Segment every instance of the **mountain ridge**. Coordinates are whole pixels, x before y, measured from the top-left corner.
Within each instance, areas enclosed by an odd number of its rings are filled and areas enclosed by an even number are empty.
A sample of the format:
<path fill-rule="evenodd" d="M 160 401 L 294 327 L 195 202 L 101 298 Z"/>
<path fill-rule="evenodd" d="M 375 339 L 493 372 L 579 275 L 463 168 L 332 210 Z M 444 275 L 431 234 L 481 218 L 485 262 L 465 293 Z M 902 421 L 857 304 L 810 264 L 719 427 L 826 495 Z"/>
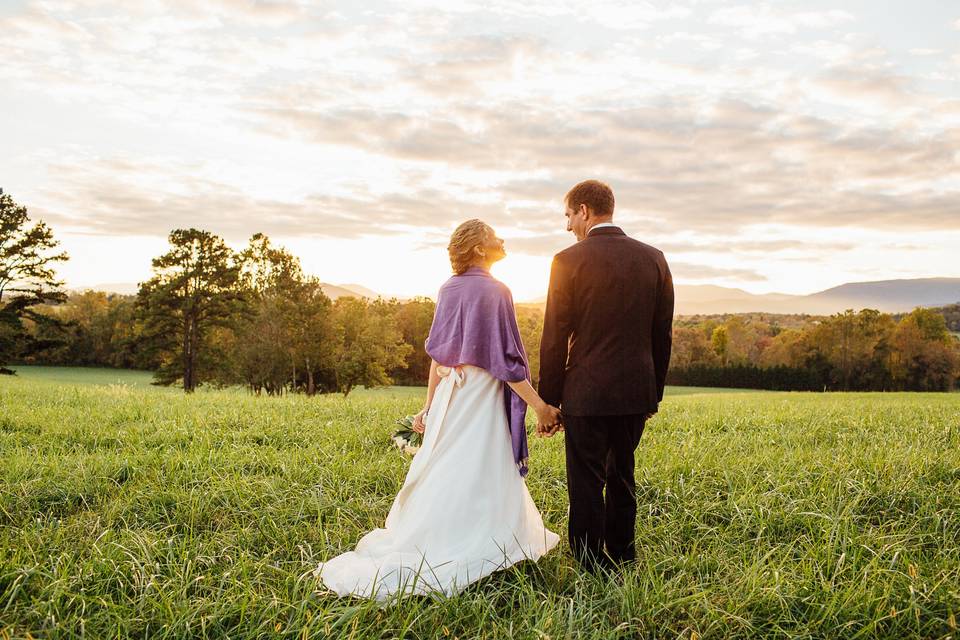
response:
<path fill-rule="evenodd" d="M 841 312 L 847 309 L 859 310 L 870 307 L 886 313 L 906 312 L 918 307 L 939 307 L 960 301 L 960 278 L 938 277 L 930 278 L 900 279 L 846 283 L 821 291 L 805 295 L 775 294 L 749 294 L 742 296 L 695 300 L 693 296 L 685 295 L 688 285 L 677 285 L 677 313 L 681 315 L 720 313 L 745 313 L 749 312 L 827 314 Z"/>

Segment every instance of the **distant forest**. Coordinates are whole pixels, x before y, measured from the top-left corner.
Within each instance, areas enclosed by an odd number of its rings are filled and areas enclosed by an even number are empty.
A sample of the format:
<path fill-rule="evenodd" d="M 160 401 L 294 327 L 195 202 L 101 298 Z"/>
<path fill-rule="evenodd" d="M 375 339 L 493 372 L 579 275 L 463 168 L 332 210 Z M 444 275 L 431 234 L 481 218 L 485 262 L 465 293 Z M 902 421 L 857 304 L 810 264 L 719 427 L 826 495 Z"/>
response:
<path fill-rule="evenodd" d="M 680 317 L 674 323 L 673 351 L 668 379 L 670 384 L 792 390 L 948 391 L 957 387 L 960 374 L 960 341 L 950 330 L 957 325 L 959 304 L 931 310 L 919 308 L 907 314 L 891 315 L 868 309 L 857 312 L 851 310 L 829 316 L 750 314 Z"/>
<path fill-rule="evenodd" d="M 242 251 L 235 252 L 218 236 L 199 229 L 178 229 L 169 233 L 169 251 L 152 260 L 153 274 L 133 296 L 94 291 L 68 294 L 56 279 L 52 263 L 67 260 L 43 221 L 29 228 L 26 211 L 0 189 L 0 373 L 11 372 L 2 366 L 9 363 L 127 368 L 153 371 L 156 385 L 181 385 L 188 393 L 201 385 L 247 387 L 252 393 L 278 395 L 289 392 L 349 394 L 356 386 L 425 385 L 430 362 L 424 348 L 434 312 L 434 302 L 423 297 L 405 301 L 350 297 L 328 298 L 317 278 L 304 274 L 299 259 L 261 234 L 254 235 Z M 957 388 L 960 371 L 960 303 L 937 309 L 919 309 L 895 316 L 868 309 L 825 316 L 757 314 L 677 317 L 674 324 L 673 349 L 668 383 L 678 385 L 807 390 L 898 390 L 943 391 Z M 536 384 L 543 317 L 543 305 L 518 305 L 516 315 Z"/>
<path fill-rule="evenodd" d="M 669 384 L 793 390 L 947 390 L 957 387 L 960 374 L 960 340 L 950 334 L 960 324 L 960 304 L 938 309 L 920 309 L 896 316 L 869 310 L 824 316 L 749 314 L 676 317 Z M 280 394 L 292 391 L 308 393 L 348 392 L 357 385 L 423 385 L 430 363 L 424 347 L 436 305 L 424 297 L 407 301 L 340 298 L 331 302 L 317 286 L 294 285 L 261 284 L 252 287 L 220 324 L 200 335 L 194 384 L 226 385 L 243 384 L 255 393 Z M 16 360 L 20 363 L 131 368 L 155 371 L 158 384 L 183 383 L 183 348 L 168 335 L 158 335 L 149 318 L 145 290 L 138 296 L 87 291 L 73 294 L 62 304 L 42 306 L 39 311 L 62 322 L 58 324 L 29 324 Z M 539 344 L 543 321 L 542 307 L 519 305 L 516 313 L 535 382 L 539 366 Z M 260 248 L 270 247 L 264 237 Z"/>

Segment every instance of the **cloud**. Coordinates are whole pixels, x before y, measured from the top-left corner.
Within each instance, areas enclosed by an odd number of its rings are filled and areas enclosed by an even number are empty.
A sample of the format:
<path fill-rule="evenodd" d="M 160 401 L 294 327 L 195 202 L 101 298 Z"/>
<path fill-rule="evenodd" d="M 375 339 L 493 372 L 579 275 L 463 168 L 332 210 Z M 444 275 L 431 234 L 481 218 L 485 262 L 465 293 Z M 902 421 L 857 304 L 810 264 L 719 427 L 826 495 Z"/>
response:
<path fill-rule="evenodd" d="M 769 36 L 794 34 L 799 28 L 818 29 L 825 29 L 855 20 L 854 16 L 848 12 L 839 10 L 790 12 L 778 10 L 765 3 L 757 5 L 741 5 L 717 9 L 709 18 L 709 23 L 738 28 L 745 37 L 754 38 Z"/>
<path fill-rule="evenodd" d="M 720 279 L 755 282 L 767 281 L 767 277 L 754 270 L 735 268 L 726 268 L 709 265 L 673 261 L 669 261 L 670 269 L 673 277 L 687 281 L 706 280 L 710 281 Z"/>
<path fill-rule="evenodd" d="M 183 168 L 125 158 L 72 161 L 50 167 L 53 186 L 35 197 L 42 204 L 26 201 L 33 216 L 73 232 L 104 235 L 166 235 L 174 228 L 201 227 L 237 243 L 260 231 L 272 235 L 343 239 L 389 235 L 412 230 L 428 245 L 444 242 L 453 226 L 469 218 L 480 218 L 497 227 L 522 229 L 527 225 L 523 217 L 505 207 L 490 207 L 479 198 L 459 197 L 420 183 L 415 175 L 402 191 L 374 191 L 355 185 L 348 196 L 318 190 L 292 201 L 254 195 L 241 186 L 203 177 L 210 169 L 201 165 L 192 166 L 193 177 Z"/>
<path fill-rule="evenodd" d="M 665 35 L 657 36 L 657 42 L 662 46 L 668 46 L 677 43 L 691 43 L 696 45 L 703 50 L 714 51 L 721 49 L 724 45 L 723 40 L 717 37 L 699 33 L 693 33 L 685 31 L 678 31 Z"/>
<path fill-rule="evenodd" d="M 956 157 L 957 139 L 946 135 L 918 135 L 907 129 L 848 128 L 823 118 L 792 115 L 775 106 L 727 98 L 706 106 L 692 99 L 672 99 L 641 107 L 612 110 L 545 110 L 518 102 L 501 109 L 452 102 L 433 117 L 367 108 L 311 109 L 283 105 L 252 108 L 245 116 L 264 135 L 308 145 L 344 147 L 375 156 L 404 169 L 396 183 L 354 182 L 309 189 L 297 197 L 266 196 L 223 176 L 225 169 L 205 163 L 148 162 L 134 156 L 64 158 L 53 166 L 43 202 L 53 221 L 105 234 L 165 234 L 172 228 L 199 224 L 236 241 L 258 231 L 283 235 L 302 234 L 328 237 L 394 234 L 398 229 L 423 229 L 445 242 L 446 229 L 467 218 L 479 217 L 502 229 L 518 252 L 549 255 L 565 245 L 559 202 L 566 191 L 584 177 L 602 177 L 613 185 L 617 199 L 617 218 L 631 233 L 661 238 L 686 230 L 708 233 L 729 232 L 766 221 L 811 226 L 929 229 L 955 226 L 960 194 L 948 181 L 960 178 Z M 934 181 L 943 182 L 937 190 L 924 186 Z"/>
<path fill-rule="evenodd" d="M 859 67 L 846 66 L 830 68 L 816 79 L 817 84 L 827 90 L 843 97 L 857 99 L 868 97 L 895 106 L 904 104 L 911 93 L 910 88 L 911 79 L 903 76 L 894 75 L 886 72 L 866 69 Z"/>
<path fill-rule="evenodd" d="M 483 91 L 485 85 L 500 83 L 514 76 L 517 63 L 524 59 L 537 60 L 547 55 L 547 47 L 543 41 L 535 37 L 504 36 L 484 34 L 462 38 L 448 42 L 441 42 L 425 54 L 424 59 L 401 67 L 399 79 L 432 95 L 445 96 Z"/>
<path fill-rule="evenodd" d="M 801 41 L 791 46 L 791 51 L 794 53 L 804 57 L 811 57 L 831 64 L 835 64 L 837 60 L 848 59 L 854 55 L 854 50 L 850 43 L 827 40 L 818 40 L 811 43 L 805 41 Z"/>
<path fill-rule="evenodd" d="M 717 236 L 709 236 L 698 242 L 675 240 L 671 240 L 661 243 L 657 243 L 658 248 L 667 253 L 707 252 L 729 252 L 735 254 L 749 254 L 770 255 L 785 252 L 798 252 L 806 254 L 821 252 L 825 253 L 852 250 L 855 244 L 847 242 L 817 242 L 786 239 L 750 240 Z"/>
<path fill-rule="evenodd" d="M 648 28 L 652 23 L 664 20 L 686 18 L 691 15 L 691 10 L 684 6 L 677 5 L 658 7 L 646 2 L 636 2 L 626 3 L 605 1 L 591 3 L 586 6 L 590 8 L 582 11 L 581 15 L 588 15 L 605 27 L 612 29 L 638 29 Z"/>
<path fill-rule="evenodd" d="M 614 0 L 601 0 L 588 4 L 571 0 L 517 2 L 512 0 L 491 0 L 484 2 L 472 2 L 468 0 L 443 3 L 443 12 L 466 16 L 475 15 L 498 15 L 511 20 L 518 18 L 559 19 L 576 24 L 591 24 L 614 30 L 630 30 L 647 29 L 654 23 L 667 20 L 688 18 L 693 11 L 685 5 L 673 3 L 661 3 L 639 2 L 625 3 Z M 419 16 L 436 13 L 436 3 L 417 0 L 396 3 L 404 10 L 414 9 Z"/>
<path fill-rule="evenodd" d="M 329 13 L 292 2 L 263 2 L 248 0 L 217 0 L 201 3 L 173 0 L 166 2 L 127 3 L 121 11 L 107 2 L 29 2 L 25 11 L 0 18 L 0 58 L 5 59 L 0 71 L 0 78 L 15 78 L 29 89 L 78 103 L 100 103 L 119 113 L 141 110 L 149 111 L 153 103 L 168 105 L 224 96 L 237 99 L 239 86 L 269 69 L 278 69 L 288 65 L 316 68 L 316 52 L 338 51 L 340 31 Z M 295 24 L 297 32 L 287 32 Z"/>
<path fill-rule="evenodd" d="M 547 171 L 551 178 L 504 180 L 486 188 L 503 202 L 539 202 L 545 208 L 585 175 L 602 175 L 617 188 L 618 211 L 696 229 L 732 228 L 765 220 L 794 221 L 803 224 L 898 226 L 902 228 L 932 228 L 953 222 L 960 192 L 911 188 L 889 192 L 891 184 L 914 185 L 960 175 L 951 138 L 939 135 L 920 136 L 908 130 L 851 128 L 823 119 L 791 115 L 773 107 L 726 99 L 705 108 L 693 101 L 675 100 L 652 106 L 604 111 L 543 110 L 520 103 L 496 109 L 460 104 L 436 116 L 418 118 L 403 114 L 358 110 L 316 112 L 293 108 L 256 112 L 264 131 L 316 141 L 356 146 L 404 161 L 470 168 L 476 171 Z M 901 85 L 878 78 L 856 79 L 839 73 L 831 77 L 835 90 L 873 90 L 888 99 L 901 94 Z"/>
<path fill-rule="evenodd" d="M 715 254 L 744 256 L 753 259 L 768 257 L 779 258 L 790 255 L 810 256 L 852 250 L 856 245 L 849 242 L 831 242 L 783 239 L 755 240 L 724 236 L 703 236 L 696 241 L 679 238 L 671 234 L 683 234 L 686 230 L 678 229 L 672 230 L 660 228 L 653 234 L 648 225 L 634 220 L 616 220 L 628 235 L 662 250 L 672 262 L 679 256 L 681 264 L 684 258 L 692 254 Z M 565 219 L 558 215 L 550 229 L 544 229 L 541 234 L 522 237 L 506 237 L 505 242 L 508 251 L 536 255 L 551 255 L 574 243 L 574 238 L 571 233 L 564 231 Z M 904 245 L 896 249 L 911 248 Z"/>

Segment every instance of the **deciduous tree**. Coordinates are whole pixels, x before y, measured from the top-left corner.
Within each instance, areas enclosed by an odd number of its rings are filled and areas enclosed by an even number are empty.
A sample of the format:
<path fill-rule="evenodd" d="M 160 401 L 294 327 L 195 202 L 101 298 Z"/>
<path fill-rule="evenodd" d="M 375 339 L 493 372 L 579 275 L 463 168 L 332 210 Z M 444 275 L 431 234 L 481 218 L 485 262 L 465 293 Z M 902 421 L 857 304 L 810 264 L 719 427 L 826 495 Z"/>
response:
<path fill-rule="evenodd" d="M 392 368 L 402 366 L 412 347 L 404 343 L 392 313 L 382 301 L 370 303 L 361 298 L 341 297 L 334 302 L 334 318 L 335 330 L 342 340 L 338 345 L 334 367 L 337 389 L 346 396 L 358 385 L 369 387 L 390 384 L 392 380 L 387 373 Z"/>
<path fill-rule="evenodd" d="M 170 251 L 152 261 L 154 276 L 139 287 L 138 308 L 144 321 L 145 331 L 150 347 L 159 353 L 163 364 L 155 374 L 157 384 L 172 384 L 181 379 L 185 392 L 191 392 L 206 378 L 212 378 L 218 355 L 211 350 L 210 335 L 214 327 L 233 327 L 243 309 L 244 293 L 239 286 L 240 264 L 238 257 L 221 238 L 209 232 L 192 228 L 174 230 L 169 235 Z"/>

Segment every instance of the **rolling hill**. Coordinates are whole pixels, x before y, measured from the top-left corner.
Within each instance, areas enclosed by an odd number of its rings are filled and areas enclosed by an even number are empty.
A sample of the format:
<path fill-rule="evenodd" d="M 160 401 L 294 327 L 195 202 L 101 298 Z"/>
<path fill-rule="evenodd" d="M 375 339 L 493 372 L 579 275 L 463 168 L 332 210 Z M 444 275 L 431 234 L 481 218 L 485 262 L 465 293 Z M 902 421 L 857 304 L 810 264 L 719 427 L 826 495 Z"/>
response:
<path fill-rule="evenodd" d="M 923 278 L 850 283 L 808 295 L 769 294 L 756 295 L 737 289 L 709 286 L 678 285 L 676 289 L 676 313 L 682 315 L 757 312 L 796 314 L 832 314 L 848 309 L 872 308 L 891 313 L 909 311 L 916 307 L 937 307 L 960 302 L 960 278 Z"/>

